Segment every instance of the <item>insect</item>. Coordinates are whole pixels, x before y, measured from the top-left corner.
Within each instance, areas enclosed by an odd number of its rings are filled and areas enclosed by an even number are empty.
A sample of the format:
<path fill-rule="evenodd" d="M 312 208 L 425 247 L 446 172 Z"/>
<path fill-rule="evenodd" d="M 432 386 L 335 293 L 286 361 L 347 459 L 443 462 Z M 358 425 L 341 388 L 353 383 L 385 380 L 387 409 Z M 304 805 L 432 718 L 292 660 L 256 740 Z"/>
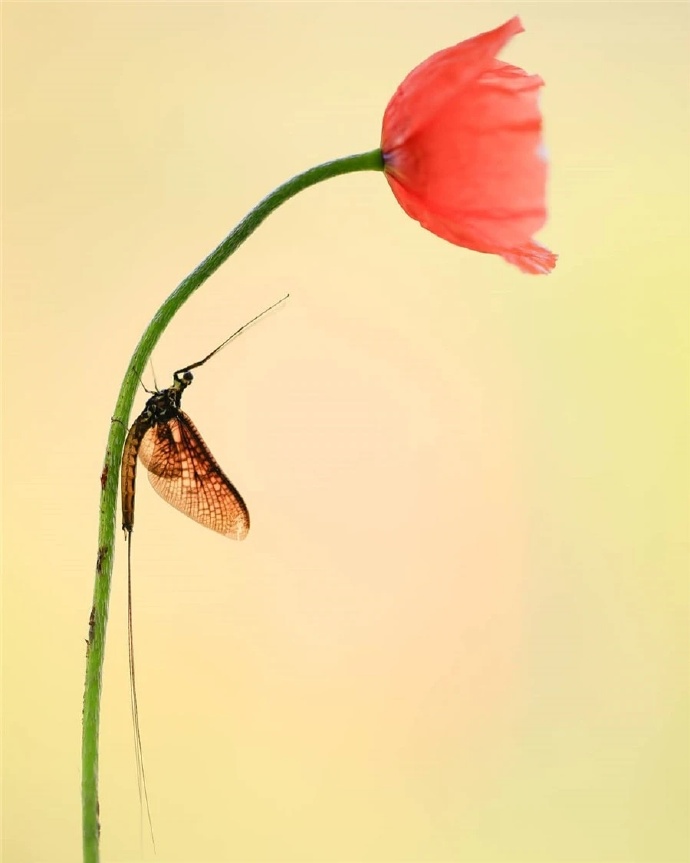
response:
<path fill-rule="evenodd" d="M 287 299 L 288 294 L 242 326 L 203 359 L 174 372 L 172 387 L 151 392 L 143 410 L 129 428 L 124 447 L 121 476 L 122 525 L 128 545 L 128 642 L 131 701 L 140 807 L 145 803 L 152 843 L 153 831 L 145 779 L 135 680 L 132 616 L 131 555 L 137 464 L 138 458 L 147 470 L 150 483 L 160 496 L 175 508 L 199 523 L 223 535 L 239 540 L 246 538 L 250 524 L 249 512 L 241 495 L 223 471 L 203 440 L 192 420 L 181 409 L 182 394 L 193 381 L 192 370 L 200 367 L 253 323 Z"/>

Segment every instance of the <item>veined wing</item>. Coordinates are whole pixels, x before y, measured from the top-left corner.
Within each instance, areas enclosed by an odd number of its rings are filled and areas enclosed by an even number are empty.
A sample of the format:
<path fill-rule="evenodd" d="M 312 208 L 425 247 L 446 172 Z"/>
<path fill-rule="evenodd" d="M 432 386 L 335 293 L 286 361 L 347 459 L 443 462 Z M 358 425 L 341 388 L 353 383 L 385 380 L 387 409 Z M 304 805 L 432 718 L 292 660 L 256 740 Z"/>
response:
<path fill-rule="evenodd" d="M 245 538 L 249 529 L 249 514 L 241 495 L 223 472 L 201 437 L 194 424 L 184 412 L 180 411 L 178 415 L 147 430 L 141 441 L 139 456 L 147 470 L 152 486 L 163 499 L 183 513 L 199 523 L 226 536 L 240 540 Z"/>

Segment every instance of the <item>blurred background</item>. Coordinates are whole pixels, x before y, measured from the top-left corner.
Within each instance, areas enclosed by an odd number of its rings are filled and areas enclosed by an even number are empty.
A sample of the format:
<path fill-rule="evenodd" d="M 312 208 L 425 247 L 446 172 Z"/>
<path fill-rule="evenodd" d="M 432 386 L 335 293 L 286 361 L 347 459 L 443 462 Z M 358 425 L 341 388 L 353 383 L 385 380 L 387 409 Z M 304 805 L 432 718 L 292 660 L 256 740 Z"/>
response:
<path fill-rule="evenodd" d="M 252 511 L 252 531 L 241 545 L 204 530 L 161 501 L 140 473 L 133 552 L 137 673 L 143 742 L 159 863 L 346 863 L 483 863 L 671 863 L 688 860 L 688 359 L 689 197 L 688 6 L 680 3 L 7 3 L 3 4 L 4 293 L 4 796 L 3 859 L 9 863 L 74 861 L 80 858 L 80 722 L 86 639 L 95 565 L 100 471 L 114 402 L 133 347 L 161 301 L 263 195 L 292 175 L 319 162 L 376 147 L 385 105 L 405 73 L 429 54 L 520 14 L 526 29 L 501 56 L 546 79 L 542 102 L 551 161 L 550 222 L 539 238 L 561 256 L 553 276 L 529 278 L 496 258 L 452 247 L 404 216 L 381 174 L 345 176 L 311 189 L 280 209 L 183 308 L 153 353 L 159 386 L 288 290 L 291 300 L 199 370 L 184 406 Z M 118 532 L 104 683 L 100 783 L 103 861 L 155 859 L 147 843 L 142 854 L 127 680 L 125 544 Z"/>

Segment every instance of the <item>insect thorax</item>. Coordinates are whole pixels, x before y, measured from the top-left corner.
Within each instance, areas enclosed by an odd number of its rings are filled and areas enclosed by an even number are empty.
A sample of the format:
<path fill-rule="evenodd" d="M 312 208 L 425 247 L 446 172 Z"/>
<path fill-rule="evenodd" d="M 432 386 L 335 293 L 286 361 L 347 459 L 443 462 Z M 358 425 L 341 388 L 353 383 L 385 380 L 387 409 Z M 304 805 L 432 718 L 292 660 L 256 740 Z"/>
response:
<path fill-rule="evenodd" d="M 148 399 L 144 411 L 151 423 L 162 423 L 178 415 L 180 407 L 183 387 L 173 385 L 172 387 L 157 392 Z"/>

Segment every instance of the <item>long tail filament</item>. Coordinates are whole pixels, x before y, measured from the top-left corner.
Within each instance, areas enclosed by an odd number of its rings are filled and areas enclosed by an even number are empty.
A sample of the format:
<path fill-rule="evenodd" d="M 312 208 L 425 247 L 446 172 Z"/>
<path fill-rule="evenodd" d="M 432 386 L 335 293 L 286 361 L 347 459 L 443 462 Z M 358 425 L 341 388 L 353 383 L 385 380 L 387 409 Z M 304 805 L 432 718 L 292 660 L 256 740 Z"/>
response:
<path fill-rule="evenodd" d="M 131 529 L 126 536 L 128 547 L 128 645 L 131 711 L 133 725 L 135 754 L 140 812 L 140 822 L 141 832 L 143 837 L 143 811 L 145 806 L 152 845 L 155 853 L 155 843 L 146 782 L 140 730 L 135 673 L 133 634 L 132 604 L 131 553 L 132 535 Z"/>

